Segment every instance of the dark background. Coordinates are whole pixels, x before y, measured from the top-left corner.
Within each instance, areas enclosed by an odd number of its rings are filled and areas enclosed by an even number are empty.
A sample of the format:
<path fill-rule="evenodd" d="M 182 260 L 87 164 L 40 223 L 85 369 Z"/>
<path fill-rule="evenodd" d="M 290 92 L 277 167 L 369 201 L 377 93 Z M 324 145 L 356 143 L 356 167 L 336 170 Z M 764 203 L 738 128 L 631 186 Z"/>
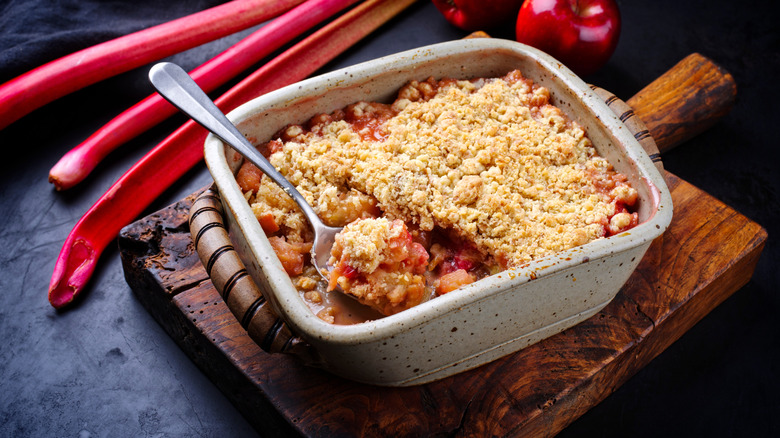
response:
<path fill-rule="evenodd" d="M 47 302 L 46 291 L 57 254 L 74 223 L 127 168 L 184 121 L 180 115 L 116 151 L 82 185 L 64 193 L 55 192 L 46 180 L 49 168 L 66 152 L 110 119 L 151 92 L 144 67 L 103 82 L 56 101 L 0 131 L 0 219 L 0 436 L 253 436 L 256 432 L 209 380 L 193 364 L 141 306 L 125 282 L 116 246 L 105 251 L 84 298 L 65 312 L 56 312 Z M 718 198 L 766 228 L 770 237 L 752 280 L 608 398 L 562 432 L 560 436 L 780 436 L 780 343 L 778 282 L 778 170 L 780 79 L 779 9 L 775 1 L 619 1 L 624 27 L 616 53 L 602 71 L 584 79 L 627 99 L 691 52 L 706 54 L 733 74 L 738 85 L 738 101 L 729 115 L 709 131 L 664 155 L 665 168 Z M 0 0 L 0 82 L 75 50 L 220 3 L 208 0 L 180 2 Z M 398 51 L 461 37 L 466 33 L 449 26 L 427 0 L 423 0 L 322 70 L 327 71 Z M 158 199 L 146 213 L 155 211 L 206 185 L 211 178 L 201 164 Z M 189 70 L 238 40 L 240 34 L 172 57 Z M 495 36 L 513 37 L 510 31 L 493 30 Z M 267 435 L 284 435 L 290 431 L 269 431 Z"/>

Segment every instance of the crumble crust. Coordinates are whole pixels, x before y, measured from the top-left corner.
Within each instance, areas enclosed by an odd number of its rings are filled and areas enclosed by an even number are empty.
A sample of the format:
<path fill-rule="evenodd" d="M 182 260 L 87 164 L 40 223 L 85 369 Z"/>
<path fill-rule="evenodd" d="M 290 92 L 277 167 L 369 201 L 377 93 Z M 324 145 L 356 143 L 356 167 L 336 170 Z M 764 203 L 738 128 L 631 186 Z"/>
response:
<path fill-rule="evenodd" d="M 359 102 L 350 109 L 356 116 L 375 116 L 373 126 L 350 123 L 342 119 L 313 124 L 310 131 L 294 125 L 283 131 L 283 140 L 270 157 L 270 162 L 293 182 L 327 224 L 343 225 L 362 217 L 372 217 L 367 212 L 376 207 L 390 220 L 400 219 L 427 232 L 436 226 L 454 232 L 507 269 L 602 237 L 611 230 L 619 231 L 630 221 L 617 205 L 634 205 L 638 193 L 597 154 L 582 128 L 549 102 L 549 91 L 522 77 L 518 71 L 501 78 L 470 81 L 413 82 L 402 89 L 391 108 L 398 113 L 386 118 L 379 105 Z M 270 215 L 285 230 L 288 241 L 311 241 L 307 223 L 288 196 L 266 177 L 250 201 L 256 216 Z M 345 204 L 356 208 L 339 208 Z"/>

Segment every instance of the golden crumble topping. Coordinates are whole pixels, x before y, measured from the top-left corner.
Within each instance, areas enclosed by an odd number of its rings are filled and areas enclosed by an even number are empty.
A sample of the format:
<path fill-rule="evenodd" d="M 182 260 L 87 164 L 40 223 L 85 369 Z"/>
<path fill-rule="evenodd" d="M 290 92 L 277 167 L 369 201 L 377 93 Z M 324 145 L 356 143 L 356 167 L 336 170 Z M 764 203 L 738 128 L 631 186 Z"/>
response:
<path fill-rule="evenodd" d="M 599 157 L 583 129 L 550 103 L 550 93 L 514 71 L 501 78 L 460 81 L 452 79 L 413 81 L 402 88 L 392 104 L 358 102 L 329 114 L 318 114 L 304 124 L 288 126 L 259 148 L 298 189 L 328 226 L 345 226 L 333 247 L 328 281 L 323 281 L 308 259 L 313 237 L 307 222 L 288 195 L 250 163 L 243 164 L 236 177 L 282 265 L 313 312 L 328 323 L 347 324 L 396 313 L 435 296 L 449 293 L 491 274 L 600 238 L 622 232 L 637 224 L 637 192 L 604 158 Z M 368 308 L 340 293 L 330 293 L 338 287 Z"/>
<path fill-rule="evenodd" d="M 294 125 L 281 134 L 281 145 L 270 156 L 270 162 L 293 182 L 326 222 L 340 226 L 362 217 L 376 216 L 376 207 L 389 219 L 401 219 L 424 230 L 439 228 L 451 230 L 505 267 L 516 266 L 558 251 L 577 246 L 628 226 L 634 218 L 617 210 L 636 201 L 636 193 L 595 150 L 583 130 L 549 102 L 549 92 L 514 72 L 502 78 L 470 81 L 413 82 L 399 91 L 399 97 L 390 107 L 369 103 L 359 103 L 347 108 L 348 115 L 323 116 L 307 130 Z M 290 199 L 266 177 L 251 202 L 257 216 L 270 215 L 288 231 L 288 240 L 306 241 L 309 227 Z M 357 212 L 358 217 L 348 217 L 345 211 Z M 346 203 L 356 208 L 335 208 Z"/>

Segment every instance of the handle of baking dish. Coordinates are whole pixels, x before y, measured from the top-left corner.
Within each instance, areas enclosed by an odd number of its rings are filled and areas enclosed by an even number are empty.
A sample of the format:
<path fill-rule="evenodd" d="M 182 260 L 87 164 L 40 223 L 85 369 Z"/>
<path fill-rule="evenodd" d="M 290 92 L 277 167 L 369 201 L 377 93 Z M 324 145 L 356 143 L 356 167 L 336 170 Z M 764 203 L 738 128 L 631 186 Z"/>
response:
<path fill-rule="evenodd" d="M 231 242 L 225 224 L 223 207 L 216 187 L 212 186 L 198 196 L 190 209 L 189 226 L 195 248 L 214 286 L 230 310 L 251 338 L 265 351 L 271 353 L 286 353 L 301 357 L 305 362 L 315 362 L 315 351 L 310 345 L 293 333 L 288 326 L 275 312 L 265 298 L 260 289 L 248 273 Z"/>
<path fill-rule="evenodd" d="M 698 53 L 694 53 L 687 56 L 632 97 L 626 100 L 626 104 L 633 110 L 633 114 L 646 125 L 659 150 L 663 153 L 693 137 L 711 127 L 730 111 L 736 101 L 737 87 L 732 75 L 712 60 Z"/>
<path fill-rule="evenodd" d="M 612 93 L 594 85 L 590 85 L 598 97 L 604 100 L 608 106 L 619 118 L 634 136 L 634 137 L 643 148 L 662 175 L 664 174 L 664 170 L 659 149 L 648 128 L 640 118 L 635 116 L 633 109 L 627 104 Z"/>

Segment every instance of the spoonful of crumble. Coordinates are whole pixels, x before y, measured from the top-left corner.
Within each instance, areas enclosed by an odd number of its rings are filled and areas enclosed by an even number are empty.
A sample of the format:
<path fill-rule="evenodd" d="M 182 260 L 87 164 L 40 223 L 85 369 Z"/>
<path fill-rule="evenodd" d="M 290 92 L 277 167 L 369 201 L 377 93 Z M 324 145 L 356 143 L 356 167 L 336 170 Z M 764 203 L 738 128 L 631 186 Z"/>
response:
<path fill-rule="evenodd" d="M 314 237 L 311 253 L 312 264 L 323 277 L 328 280 L 325 269 L 331 256 L 331 251 L 336 235 L 343 229 L 339 227 L 331 227 L 324 224 L 312 207 L 292 184 L 247 140 L 205 93 L 181 67 L 172 63 L 159 63 L 150 68 L 149 77 L 152 84 L 161 95 L 180 110 L 211 132 L 257 167 L 283 189 L 297 204 L 313 229 Z"/>

